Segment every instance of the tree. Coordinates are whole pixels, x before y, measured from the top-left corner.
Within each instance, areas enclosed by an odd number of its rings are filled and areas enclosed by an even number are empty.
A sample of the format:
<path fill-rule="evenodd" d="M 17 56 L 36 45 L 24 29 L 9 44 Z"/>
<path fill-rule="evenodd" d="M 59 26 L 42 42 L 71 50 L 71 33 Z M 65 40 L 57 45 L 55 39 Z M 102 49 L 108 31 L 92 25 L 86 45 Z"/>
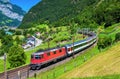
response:
<path fill-rule="evenodd" d="M 13 41 L 13 39 L 11 35 L 8 35 L 4 36 L 2 40 L 1 39 L 2 45 L 11 45 Z"/>
<path fill-rule="evenodd" d="M 0 38 L 3 38 L 5 35 L 5 33 L 3 29 L 1 30 L 0 31 Z"/>
<path fill-rule="evenodd" d="M 1 51 L 0 50 L 0 55 L 3 55 L 4 53 L 8 53 L 9 48 L 13 45 L 13 40 L 11 35 L 7 35 L 5 36 L 1 39 L 1 41 L 2 45 L 0 49 Z"/>
<path fill-rule="evenodd" d="M 98 43 L 97 43 L 99 51 L 101 51 L 102 48 L 103 50 L 104 46 L 104 38 L 99 38 Z"/>
<path fill-rule="evenodd" d="M 26 60 L 26 56 L 24 51 L 22 47 L 18 45 L 15 45 L 11 47 L 10 48 L 8 52 L 8 60 L 10 64 L 10 66 L 11 68 L 20 66 L 24 64 L 25 64 Z"/>
<path fill-rule="evenodd" d="M 113 43 L 112 38 L 109 36 L 104 36 L 106 37 L 99 38 L 97 45 L 98 45 L 98 48 L 101 52 L 101 49 L 103 49 L 109 46 Z"/>
<path fill-rule="evenodd" d="M 16 43 L 22 45 L 22 41 L 19 37 L 18 35 L 15 39 Z"/>
<path fill-rule="evenodd" d="M 15 34 L 18 35 L 22 35 L 21 31 L 17 30 L 16 30 Z"/>

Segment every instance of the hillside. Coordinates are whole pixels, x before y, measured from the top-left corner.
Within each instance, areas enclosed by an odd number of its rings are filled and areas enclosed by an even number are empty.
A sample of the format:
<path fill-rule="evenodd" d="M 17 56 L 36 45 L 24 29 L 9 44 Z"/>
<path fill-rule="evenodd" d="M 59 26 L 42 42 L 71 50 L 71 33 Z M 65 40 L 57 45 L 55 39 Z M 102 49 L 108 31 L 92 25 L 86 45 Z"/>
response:
<path fill-rule="evenodd" d="M 39 24 L 49 24 L 51 26 L 60 26 L 65 25 L 63 26 L 74 24 L 79 24 L 80 27 L 93 27 L 93 28 L 97 26 L 98 25 L 103 25 L 104 23 L 105 27 L 107 27 L 115 23 L 116 23 L 120 22 L 120 1 L 118 0 L 58 0 L 42 0 L 41 2 L 36 5 L 32 8 L 31 9 L 25 16 L 23 20 L 21 26 L 20 24 L 20 28 L 26 28 L 33 27 Z"/>
<path fill-rule="evenodd" d="M 16 5 L 10 3 L 9 1 L 5 0 L 0 0 L 0 27 L 3 26 L 18 26 L 22 20 L 24 15 L 25 15 L 26 12 L 21 9 L 21 8 Z"/>
<path fill-rule="evenodd" d="M 108 50 L 99 54 L 88 61 L 82 65 L 76 68 L 75 69 L 68 72 L 59 77 L 59 79 L 63 79 L 64 77 L 64 79 L 73 78 L 88 77 L 95 76 L 102 76 L 107 75 L 120 74 L 120 69 L 119 65 L 120 67 L 120 61 L 119 63 L 120 59 L 120 41 L 117 45 L 113 46 Z"/>

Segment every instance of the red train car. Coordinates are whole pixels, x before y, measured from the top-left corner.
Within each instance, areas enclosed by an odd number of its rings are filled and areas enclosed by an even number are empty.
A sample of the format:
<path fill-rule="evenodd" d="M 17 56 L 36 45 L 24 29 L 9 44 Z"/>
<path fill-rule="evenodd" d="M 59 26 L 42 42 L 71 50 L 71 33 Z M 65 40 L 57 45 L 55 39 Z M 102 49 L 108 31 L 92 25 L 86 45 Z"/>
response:
<path fill-rule="evenodd" d="M 37 52 L 32 54 L 31 57 L 31 64 L 30 65 L 31 69 L 39 69 L 41 66 L 50 62 L 55 61 L 66 56 L 66 48 L 64 47 L 58 47 L 60 48 L 55 48 L 47 50 Z"/>

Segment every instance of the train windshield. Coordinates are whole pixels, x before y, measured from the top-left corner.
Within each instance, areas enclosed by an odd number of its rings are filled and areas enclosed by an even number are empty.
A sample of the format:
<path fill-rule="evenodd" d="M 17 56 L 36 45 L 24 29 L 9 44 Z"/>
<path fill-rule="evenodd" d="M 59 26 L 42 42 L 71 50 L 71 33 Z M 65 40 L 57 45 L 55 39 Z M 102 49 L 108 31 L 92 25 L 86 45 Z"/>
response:
<path fill-rule="evenodd" d="M 35 55 L 35 59 L 40 59 L 40 55 Z"/>
<path fill-rule="evenodd" d="M 35 55 L 35 59 L 39 59 L 43 58 L 43 55 Z"/>

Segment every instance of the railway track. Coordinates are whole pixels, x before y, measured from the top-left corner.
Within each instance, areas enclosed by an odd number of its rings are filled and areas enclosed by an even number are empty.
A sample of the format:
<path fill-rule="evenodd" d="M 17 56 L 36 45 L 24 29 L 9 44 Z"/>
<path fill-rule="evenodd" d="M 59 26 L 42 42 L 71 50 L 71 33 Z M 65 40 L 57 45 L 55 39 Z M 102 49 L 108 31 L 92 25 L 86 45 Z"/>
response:
<path fill-rule="evenodd" d="M 24 71 L 29 69 L 29 67 L 30 66 L 26 65 L 12 70 L 10 70 L 6 72 L 7 76 L 7 79 L 14 79 L 9 77 L 12 77 L 14 75 L 18 75 L 18 71 Z M 0 79 L 5 79 L 5 72 L 1 73 L 0 74 Z M 17 77 L 16 79 L 18 79 Z"/>
<path fill-rule="evenodd" d="M 35 73 L 39 74 L 37 73 L 41 74 L 39 73 L 44 72 L 53 68 L 60 65 L 65 63 L 74 58 L 71 56 L 71 57 L 68 57 L 63 60 L 50 65 L 46 67 L 42 68 L 39 70 L 29 70 L 29 65 L 28 65 L 21 67 L 8 71 L 7 72 L 7 79 L 28 79 L 26 78 L 30 77 L 34 76 Z M 95 46 L 97 44 L 95 43 L 85 49 L 74 55 L 74 57 L 76 57 L 88 50 Z M 0 73 L 0 79 L 5 79 L 5 73 Z"/>

